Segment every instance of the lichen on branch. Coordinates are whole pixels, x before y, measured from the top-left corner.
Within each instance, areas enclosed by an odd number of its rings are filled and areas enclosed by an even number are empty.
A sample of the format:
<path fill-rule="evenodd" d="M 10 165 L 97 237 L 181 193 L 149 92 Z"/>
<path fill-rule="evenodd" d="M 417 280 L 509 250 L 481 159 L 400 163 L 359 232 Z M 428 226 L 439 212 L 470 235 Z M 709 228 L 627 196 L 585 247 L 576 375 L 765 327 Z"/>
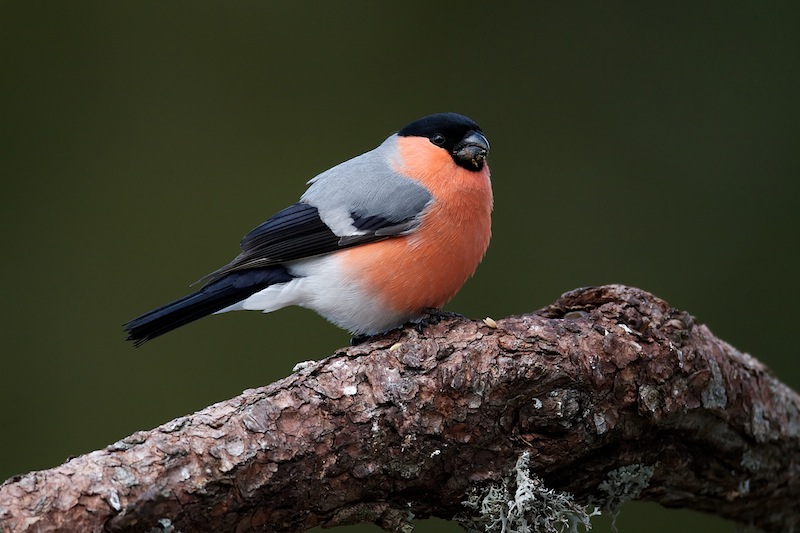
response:
<path fill-rule="evenodd" d="M 472 490 L 463 504 L 468 510 L 457 515 L 456 519 L 468 533 L 578 533 L 578 525 L 583 526 L 585 531 L 591 530 L 591 517 L 601 514 L 599 508 L 578 504 L 571 494 L 546 488 L 541 479 L 531 474 L 529 466 L 530 454 L 526 451 L 520 455 L 511 473 L 498 483 L 492 483 L 486 488 Z"/>

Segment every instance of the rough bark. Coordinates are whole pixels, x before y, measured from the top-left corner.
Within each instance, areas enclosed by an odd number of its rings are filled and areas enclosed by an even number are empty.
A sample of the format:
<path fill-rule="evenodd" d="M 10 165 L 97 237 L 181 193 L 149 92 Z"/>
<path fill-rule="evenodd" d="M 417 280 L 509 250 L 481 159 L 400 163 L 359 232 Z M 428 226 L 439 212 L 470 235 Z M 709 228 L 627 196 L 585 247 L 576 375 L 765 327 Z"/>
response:
<path fill-rule="evenodd" d="M 640 290 L 616 285 L 572 291 L 538 313 L 498 320 L 496 326 L 452 317 L 420 329 L 409 326 L 307 365 L 285 379 L 128 438 L 50 469 L 12 478 L 0 486 L 0 530 L 5 531 L 145 531 L 165 518 L 182 531 L 301 531 L 320 524 L 333 525 L 372 521 L 392 530 L 401 527 L 409 516 L 451 518 L 465 509 L 462 504 L 470 490 L 503 479 L 527 450 L 531 469 L 550 488 L 573 493 L 580 502 L 597 495 L 611 472 L 628 465 L 652 467 L 652 475 L 637 498 L 708 512 L 769 531 L 792 531 L 800 520 L 800 399 L 762 364 L 720 340 L 689 315 Z"/>

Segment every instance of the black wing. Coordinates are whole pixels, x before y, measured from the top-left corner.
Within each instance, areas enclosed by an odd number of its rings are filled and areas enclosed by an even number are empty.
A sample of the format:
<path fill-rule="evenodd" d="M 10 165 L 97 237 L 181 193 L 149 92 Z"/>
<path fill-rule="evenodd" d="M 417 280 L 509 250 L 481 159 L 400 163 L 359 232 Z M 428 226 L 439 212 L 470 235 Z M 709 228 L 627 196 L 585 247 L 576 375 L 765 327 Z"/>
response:
<path fill-rule="evenodd" d="M 416 226 L 416 219 L 399 221 L 392 221 L 377 217 L 361 217 L 353 215 L 353 226 L 368 233 L 343 237 L 336 236 L 321 219 L 317 208 L 308 204 L 299 202 L 279 212 L 249 232 L 240 243 L 242 252 L 230 263 L 203 278 L 203 281 L 214 281 L 233 271 L 262 267 L 332 252 L 343 248 L 381 240 L 408 232 Z"/>

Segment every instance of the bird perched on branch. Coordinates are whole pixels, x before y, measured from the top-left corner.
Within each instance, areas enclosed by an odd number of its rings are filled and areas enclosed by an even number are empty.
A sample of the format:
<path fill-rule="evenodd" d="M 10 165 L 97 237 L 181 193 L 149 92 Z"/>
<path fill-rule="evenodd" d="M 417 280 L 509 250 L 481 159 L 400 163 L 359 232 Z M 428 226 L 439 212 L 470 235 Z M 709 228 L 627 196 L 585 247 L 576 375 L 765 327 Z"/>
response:
<path fill-rule="evenodd" d="M 292 304 L 312 309 L 336 325 L 362 336 L 380 333 L 425 316 L 426 309 L 438 309 L 448 302 L 474 272 L 486 252 L 491 234 L 492 191 L 486 158 L 490 145 L 476 122 L 456 113 L 433 114 L 410 123 L 374 149 L 338 165 L 314 177 L 299 202 L 279 212 L 248 233 L 240 243 L 241 252 L 233 261 L 203 278 L 205 285 L 194 293 L 135 318 L 125 325 L 129 340 L 138 345 L 209 314 L 238 310 L 274 311 Z"/>

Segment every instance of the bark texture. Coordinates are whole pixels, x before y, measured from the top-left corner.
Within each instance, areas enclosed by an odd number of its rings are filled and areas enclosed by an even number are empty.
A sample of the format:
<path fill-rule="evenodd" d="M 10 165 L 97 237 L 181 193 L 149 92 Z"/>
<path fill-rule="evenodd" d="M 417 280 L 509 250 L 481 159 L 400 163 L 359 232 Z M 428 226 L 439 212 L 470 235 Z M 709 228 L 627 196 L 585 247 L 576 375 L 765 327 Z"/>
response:
<path fill-rule="evenodd" d="M 623 466 L 645 467 L 650 473 L 638 498 L 712 513 L 771 532 L 797 530 L 800 516 L 800 398 L 756 360 L 720 340 L 688 314 L 641 290 L 618 285 L 576 290 L 534 314 L 498 320 L 496 325 L 450 317 L 420 330 L 409 326 L 310 364 L 285 379 L 128 438 L 52 469 L 13 478 L 0 485 L 0 531 L 146 531 L 165 518 L 182 531 L 302 531 L 317 525 L 334 525 L 373 521 L 388 529 L 400 529 L 412 512 L 414 516 L 451 518 L 466 509 L 462 503 L 471 490 L 507 477 L 523 452 L 529 452 L 529 468 L 550 488 L 573 493 L 580 502 L 603 492 L 598 488 Z"/>

